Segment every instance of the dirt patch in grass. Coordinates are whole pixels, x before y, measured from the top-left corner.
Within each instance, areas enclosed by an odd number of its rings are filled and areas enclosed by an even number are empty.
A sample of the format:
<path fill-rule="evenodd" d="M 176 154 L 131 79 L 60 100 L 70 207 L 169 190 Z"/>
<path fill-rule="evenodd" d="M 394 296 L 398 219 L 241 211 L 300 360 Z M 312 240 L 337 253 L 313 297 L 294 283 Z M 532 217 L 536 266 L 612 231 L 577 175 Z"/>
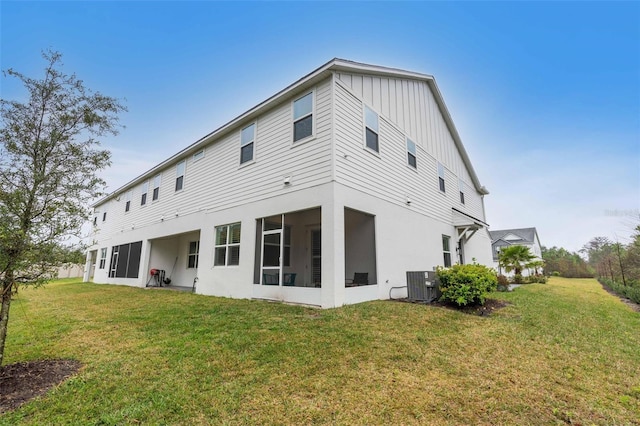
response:
<path fill-rule="evenodd" d="M 76 373 L 81 368 L 81 363 L 74 360 L 43 360 L 39 361 L 25 362 L 0 366 L 0 413 L 14 409 L 36 397 L 43 395 L 52 388 L 58 385 L 68 378 Z"/>
<path fill-rule="evenodd" d="M 402 299 L 393 299 L 396 301 L 411 303 L 424 304 L 424 305 L 450 309 L 471 315 L 484 316 L 488 316 L 495 311 L 510 305 L 512 304 L 504 300 L 490 299 L 486 299 L 484 306 L 476 305 L 459 307 L 456 305 L 437 301 L 429 303 L 410 301 L 407 297 Z"/>

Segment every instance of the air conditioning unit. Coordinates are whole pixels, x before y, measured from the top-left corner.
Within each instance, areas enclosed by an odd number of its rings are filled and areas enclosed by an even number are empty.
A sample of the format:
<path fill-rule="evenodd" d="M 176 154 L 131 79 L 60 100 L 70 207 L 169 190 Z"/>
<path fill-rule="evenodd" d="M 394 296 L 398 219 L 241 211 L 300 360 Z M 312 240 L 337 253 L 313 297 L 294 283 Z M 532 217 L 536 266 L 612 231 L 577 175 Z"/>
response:
<path fill-rule="evenodd" d="M 406 271 L 407 281 L 408 300 L 416 302 L 423 302 L 430 303 L 437 300 L 441 294 L 439 289 L 439 285 L 435 271 Z"/>

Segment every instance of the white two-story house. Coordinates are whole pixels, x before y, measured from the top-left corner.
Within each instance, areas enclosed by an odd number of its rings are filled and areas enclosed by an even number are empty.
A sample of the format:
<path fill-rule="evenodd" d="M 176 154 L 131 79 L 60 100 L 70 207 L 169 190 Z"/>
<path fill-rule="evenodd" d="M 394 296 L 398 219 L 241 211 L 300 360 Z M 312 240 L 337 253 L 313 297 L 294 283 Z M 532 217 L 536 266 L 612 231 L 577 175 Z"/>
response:
<path fill-rule="evenodd" d="M 195 288 L 196 293 L 228 297 L 278 300 L 330 308 L 357 302 L 406 296 L 406 271 L 431 271 L 435 266 L 474 261 L 492 265 L 491 243 L 485 216 L 483 197 L 488 193 L 479 181 L 433 77 L 419 73 L 334 59 L 147 171 L 94 205 L 94 243 L 88 250 L 85 280 L 142 287 L 155 284 L 159 278 L 171 278 L 171 285 Z"/>

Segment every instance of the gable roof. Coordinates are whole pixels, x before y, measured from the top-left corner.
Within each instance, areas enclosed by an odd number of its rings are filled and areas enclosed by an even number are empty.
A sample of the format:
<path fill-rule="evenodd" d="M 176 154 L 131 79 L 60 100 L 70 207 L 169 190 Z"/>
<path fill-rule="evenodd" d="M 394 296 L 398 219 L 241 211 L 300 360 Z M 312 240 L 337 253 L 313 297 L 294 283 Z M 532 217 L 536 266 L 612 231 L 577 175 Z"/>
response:
<path fill-rule="evenodd" d="M 335 71 L 350 72 L 359 72 L 367 74 L 412 79 L 426 82 L 431 90 L 449 131 L 468 171 L 476 190 L 483 195 L 490 193 L 480 182 L 470 160 L 433 76 L 399 69 L 361 63 L 343 59 L 334 58 L 257 105 L 213 131 L 198 140 L 112 192 L 91 206 L 94 207 L 137 185 L 143 181 L 152 177 L 164 168 L 193 153 L 238 127 L 244 123 L 255 118 L 266 110 L 280 102 L 289 95 L 297 91 L 311 86 L 328 77 Z"/>
<path fill-rule="evenodd" d="M 534 243 L 536 238 L 539 240 L 537 237 L 537 231 L 535 227 L 530 228 L 511 229 L 490 231 L 489 231 L 491 238 L 493 244 L 500 240 L 501 240 L 509 244 L 513 244 L 518 242 L 508 240 L 508 239 L 504 237 L 510 237 L 510 234 L 521 238 L 523 243 Z"/>

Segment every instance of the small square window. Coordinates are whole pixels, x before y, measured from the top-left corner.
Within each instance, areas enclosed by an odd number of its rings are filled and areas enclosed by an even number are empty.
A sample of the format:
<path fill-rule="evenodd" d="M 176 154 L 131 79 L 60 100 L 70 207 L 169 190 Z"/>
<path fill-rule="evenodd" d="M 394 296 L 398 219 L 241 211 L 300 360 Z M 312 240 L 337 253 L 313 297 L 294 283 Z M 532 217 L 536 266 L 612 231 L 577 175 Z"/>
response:
<path fill-rule="evenodd" d="M 199 160 L 203 158 L 205 153 L 204 149 L 201 150 L 193 154 L 193 160 L 194 162 Z"/>

